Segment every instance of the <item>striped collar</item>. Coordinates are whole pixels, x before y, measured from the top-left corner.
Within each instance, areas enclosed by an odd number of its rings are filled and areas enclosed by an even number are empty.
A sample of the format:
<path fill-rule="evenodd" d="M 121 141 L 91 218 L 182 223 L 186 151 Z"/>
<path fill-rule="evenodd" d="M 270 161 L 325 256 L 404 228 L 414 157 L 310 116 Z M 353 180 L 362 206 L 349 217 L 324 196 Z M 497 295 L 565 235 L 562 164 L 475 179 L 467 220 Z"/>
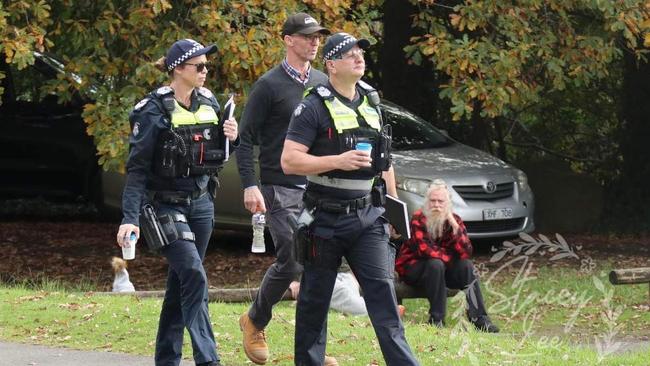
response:
<path fill-rule="evenodd" d="M 282 66 L 285 71 L 291 77 L 303 85 L 306 85 L 309 79 L 311 69 L 311 65 L 309 65 L 304 75 L 299 72 L 301 71 L 299 71 L 290 65 L 285 58 L 282 62 Z"/>

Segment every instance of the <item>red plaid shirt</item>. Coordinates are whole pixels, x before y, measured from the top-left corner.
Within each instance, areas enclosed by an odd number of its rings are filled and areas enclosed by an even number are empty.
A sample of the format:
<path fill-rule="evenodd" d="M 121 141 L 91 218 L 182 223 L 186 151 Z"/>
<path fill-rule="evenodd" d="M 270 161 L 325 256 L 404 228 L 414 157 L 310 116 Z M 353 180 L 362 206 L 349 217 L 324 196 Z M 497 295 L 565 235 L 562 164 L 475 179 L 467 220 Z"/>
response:
<path fill-rule="evenodd" d="M 433 240 L 427 230 L 426 224 L 427 220 L 421 210 L 417 210 L 411 219 L 411 238 L 402 245 L 398 256 L 396 260 L 396 270 L 400 276 L 404 276 L 408 267 L 422 259 L 435 258 L 440 259 L 447 265 L 454 259 L 466 259 L 471 256 L 473 249 L 467 233 L 466 227 L 460 217 L 454 214 L 454 217 L 459 226 L 459 234 L 454 234 L 450 224 L 446 223 L 444 228 L 442 237 L 437 239 Z"/>

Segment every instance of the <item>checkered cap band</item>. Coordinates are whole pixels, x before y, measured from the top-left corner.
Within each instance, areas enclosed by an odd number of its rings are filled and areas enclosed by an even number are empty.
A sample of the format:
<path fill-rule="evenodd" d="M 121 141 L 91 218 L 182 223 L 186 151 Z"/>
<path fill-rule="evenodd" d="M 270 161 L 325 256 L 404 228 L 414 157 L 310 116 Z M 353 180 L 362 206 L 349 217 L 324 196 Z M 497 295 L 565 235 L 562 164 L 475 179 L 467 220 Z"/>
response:
<path fill-rule="evenodd" d="M 348 44 L 357 42 L 357 39 L 351 36 L 346 36 L 345 38 L 324 55 L 324 59 L 326 60 L 330 60 L 342 49 Z"/>
<path fill-rule="evenodd" d="M 188 59 L 192 58 L 192 55 L 198 51 L 199 50 L 204 48 L 204 46 L 199 43 L 196 43 L 196 45 L 184 53 L 179 57 L 168 65 L 167 67 L 167 71 L 170 71 L 181 64 Z"/>

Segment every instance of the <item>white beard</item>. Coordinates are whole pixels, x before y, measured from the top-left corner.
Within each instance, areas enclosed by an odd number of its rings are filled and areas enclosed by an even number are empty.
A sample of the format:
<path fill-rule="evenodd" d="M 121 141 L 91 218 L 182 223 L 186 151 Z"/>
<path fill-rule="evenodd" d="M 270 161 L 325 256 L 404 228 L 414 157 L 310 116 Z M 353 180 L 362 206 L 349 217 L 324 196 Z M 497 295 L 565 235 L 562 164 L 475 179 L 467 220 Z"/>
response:
<path fill-rule="evenodd" d="M 428 210 L 425 215 L 427 222 L 426 226 L 429 233 L 431 235 L 432 239 L 436 239 L 441 237 L 447 220 L 448 214 L 447 212 L 433 212 L 430 210 Z"/>

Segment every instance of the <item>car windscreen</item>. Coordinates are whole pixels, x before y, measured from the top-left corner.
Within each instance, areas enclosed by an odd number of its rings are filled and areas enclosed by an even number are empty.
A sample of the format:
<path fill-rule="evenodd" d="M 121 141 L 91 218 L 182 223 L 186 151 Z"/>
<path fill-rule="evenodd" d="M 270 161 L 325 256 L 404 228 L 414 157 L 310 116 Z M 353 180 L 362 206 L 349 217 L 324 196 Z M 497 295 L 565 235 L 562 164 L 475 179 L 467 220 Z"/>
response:
<path fill-rule="evenodd" d="M 396 106 L 392 104 L 382 103 L 381 108 L 383 112 L 384 122 L 392 126 L 392 136 L 393 134 L 392 146 L 393 150 L 411 150 L 437 148 L 450 145 L 454 142 L 436 129 L 428 122 L 402 108 Z"/>

